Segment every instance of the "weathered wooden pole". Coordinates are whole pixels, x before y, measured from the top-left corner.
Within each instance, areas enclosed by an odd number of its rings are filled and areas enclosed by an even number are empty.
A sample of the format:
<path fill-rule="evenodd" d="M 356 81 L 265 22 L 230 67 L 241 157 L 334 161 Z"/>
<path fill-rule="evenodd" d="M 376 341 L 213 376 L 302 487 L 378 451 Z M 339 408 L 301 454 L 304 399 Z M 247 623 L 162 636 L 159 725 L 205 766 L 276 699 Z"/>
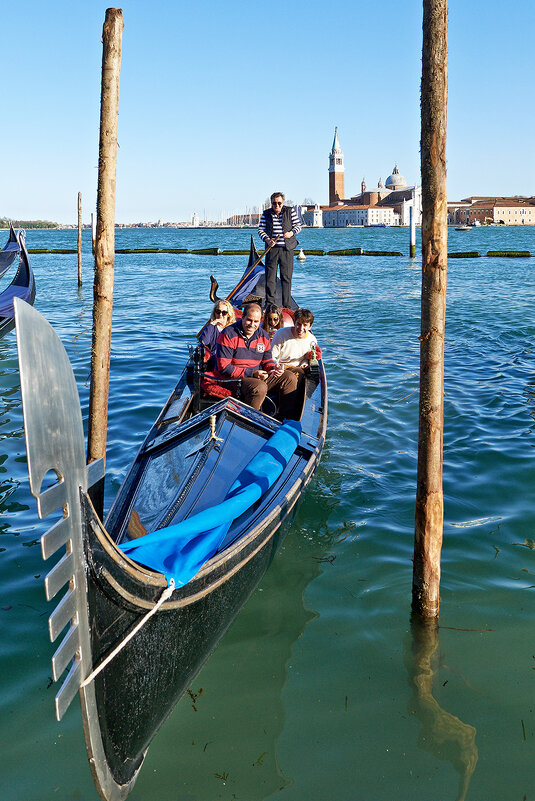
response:
<path fill-rule="evenodd" d="M 96 227 L 96 222 L 94 213 L 92 211 L 91 216 L 91 226 L 92 246 L 92 250 L 93 256 L 95 253 L 95 249 Z"/>
<path fill-rule="evenodd" d="M 426 618 L 437 617 L 439 613 L 440 565 L 443 524 L 442 457 L 443 453 L 444 348 L 447 270 L 446 126 L 447 118 L 447 38 L 448 0 L 423 0 L 423 44 L 421 98 L 421 160 L 422 182 L 422 290 L 421 313 L 419 431 L 412 603 L 414 612 Z"/>
<path fill-rule="evenodd" d="M 123 22 L 122 9 L 107 9 L 103 29 L 103 45 L 98 184 L 97 197 L 97 224 L 96 229 L 93 327 L 88 434 L 88 463 L 106 455 L 106 447 L 112 316 L 115 242 L 114 238 L 118 115 L 120 71 Z M 101 497 L 96 496 L 92 499 L 97 506 L 97 511 L 102 515 L 103 487 Z"/>
<path fill-rule="evenodd" d="M 409 207 L 410 236 L 410 258 L 415 258 L 416 254 L 416 215 L 414 206 Z"/>
<path fill-rule="evenodd" d="M 81 192 L 78 192 L 78 286 L 80 287 L 82 284 L 82 197 Z"/>

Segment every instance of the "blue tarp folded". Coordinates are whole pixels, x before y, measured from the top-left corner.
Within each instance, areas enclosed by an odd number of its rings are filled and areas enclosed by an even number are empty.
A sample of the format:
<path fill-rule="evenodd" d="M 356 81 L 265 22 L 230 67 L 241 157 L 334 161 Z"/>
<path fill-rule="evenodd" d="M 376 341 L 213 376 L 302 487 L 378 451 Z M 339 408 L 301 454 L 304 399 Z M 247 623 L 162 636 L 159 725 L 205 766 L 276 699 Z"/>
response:
<path fill-rule="evenodd" d="M 228 297 L 229 302 L 235 307 L 239 307 L 244 300 L 252 291 L 258 281 L 259 276 L 264 274 L 265 266 L 261 261 L 246 279 L 243 284 Z"/>
<path fill-rule="evenodd" d="M 245 512 L 271 487 L 287 465 L 299 442 L 301 431 L 301 423 L 287 420 L 265 444 L 238 477 L 222 502 L 176 524 L 153 532 L 118 546 L 132 559 L 164 574 L 168 581 L 173 578 L 177 586 L 184 586 L 219 549 L 233 521 Z"/>

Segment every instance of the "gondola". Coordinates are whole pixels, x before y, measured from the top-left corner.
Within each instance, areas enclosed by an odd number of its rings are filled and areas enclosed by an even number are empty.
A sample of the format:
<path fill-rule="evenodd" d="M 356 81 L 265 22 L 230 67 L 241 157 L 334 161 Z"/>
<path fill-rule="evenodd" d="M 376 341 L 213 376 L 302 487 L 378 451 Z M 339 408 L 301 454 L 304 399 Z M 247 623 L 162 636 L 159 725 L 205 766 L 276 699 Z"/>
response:
<path fill-rule="evenodd" d="M 18 239 L 12 224 L 10 222 L 9 235 L 8 241 L 0 251 L 0 279 L 9 268 L 19 253 L 20 247 Z"/>
<path fill-rule="evenodd" d="M 13 302 L 15 298 L 19 298 L 32 306 L 35 299 L 35 282 L 33 272 L 30 265 L 23 232 L 19 231 L 15 236 L 17 243 L 17 248 L 12 247 L 13 256 L 19 255 L 19 261 L 18 268 L 12 281 L 0 294 L 0 338 L 9 332 L 15 325 L 15 320 Z"/>
<path fill-rule="evenodd" d="M 292 512 L 319 462 L 326 434 L 327 392 L 323 361 L 312 362 L 303 387 L 301 420 L 280 423 L 270 414 L 252 409 L 235 397 L 199 398 L 198 363 L 193 355 L 135 458 L 104 522 L 98 518 L 88 490 L 103 479 L 102 459 L 85 466 L 82 418 L 76 384 L 68 358 L 55 332 L 41 315 L 25 304 L 16 302 L 17 333 L 30 490 L 36 496 L 39 516 L 64 514 L 42 537 L 42 555 L 46 559 L 61 550 L 63 555 L 44 580 L 49 601 L 68 583 L 68 589 L 49 619 L 52 642 L 68 627 L 51 663 L 55 682 L 70 669 L 56 697 L 56 713 L 59 720 L 79 690 L 89 761 L 99 795 L 106 801 L 123 800 L 132 789 L 151 740 L 260 581 L 280 545 Z M 153 538 L 157 550 L 173 529 L 181 530 L 179 555 L 162 555 L 159 571 L 124 551 Z M 250 263 L 232 296 L 262 297 L 263 274 L 251 253 Z M 42 488 L 44 477 L 52 470 L 59 480 Z M 256 281 L 247 279 L 256 270 Z"/>

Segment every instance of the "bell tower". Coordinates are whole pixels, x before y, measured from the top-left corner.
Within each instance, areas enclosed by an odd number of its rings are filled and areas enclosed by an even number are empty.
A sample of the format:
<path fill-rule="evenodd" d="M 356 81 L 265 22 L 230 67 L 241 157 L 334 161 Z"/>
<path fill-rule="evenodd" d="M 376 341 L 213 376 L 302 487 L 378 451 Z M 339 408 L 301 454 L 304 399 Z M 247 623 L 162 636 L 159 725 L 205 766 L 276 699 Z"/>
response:
<path fill-rule="evenodd" d="M 334 138 L 333 142 L 332 149 L 329 155 L 329 206 L 342 204 L 344 200 L 344 157 L 340 147 L 337 132 L 337 128 L 335 128 Z"/>

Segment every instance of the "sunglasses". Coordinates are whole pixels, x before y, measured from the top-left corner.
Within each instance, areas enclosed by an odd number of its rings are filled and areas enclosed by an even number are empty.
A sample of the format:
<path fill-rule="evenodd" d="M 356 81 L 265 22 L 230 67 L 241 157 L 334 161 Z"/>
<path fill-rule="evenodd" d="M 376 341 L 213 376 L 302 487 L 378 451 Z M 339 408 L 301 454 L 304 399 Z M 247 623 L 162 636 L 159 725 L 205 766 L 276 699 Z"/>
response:
<path fill-rule="evenodd" d="M 272 204 L 274 206 L 283 206 L 283 202 L 273 201 Z"/>
<path fill-rule="evenodd" d="M 214 316 L 228 316 L 228 311 L 221 309 L 215 309 L 214 312 Z"/>
<path fill-rule="evenodd" d="M 280 318 L 279 317 L 278 315 L 273 315 L 275 316 L 268 316 L 268 322 L 271 323 L 278 323 Z"/>

